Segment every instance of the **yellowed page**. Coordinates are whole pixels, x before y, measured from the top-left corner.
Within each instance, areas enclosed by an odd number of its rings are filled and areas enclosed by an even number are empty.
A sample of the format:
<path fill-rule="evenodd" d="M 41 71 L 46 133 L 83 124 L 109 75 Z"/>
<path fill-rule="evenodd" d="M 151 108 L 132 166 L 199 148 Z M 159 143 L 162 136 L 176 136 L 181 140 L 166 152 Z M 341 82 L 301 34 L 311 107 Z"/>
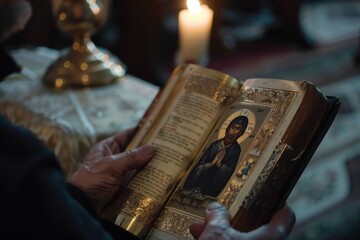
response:
<path fill-rule="evenodd" d="M 198 150 L 201 146 L 225 108 L 225 103 L 231 100 L 239 89 L 240 83 L 227 75 L 190 65 L 180 70 L 175 70 L 176 74 L 170 78 L 168 86 L 157 101 L 162 104 L 154 105 L 148 116 L 144 119 L 142 128 L 129 146 L 134 147 L 147 143 L 156 147 L 157 152 L 151 162 L 131 180 L 126 189 L 124 196 L 121 201 L 122 209 L 116 220 L 116 224 L 141 237 L 145 234 L 156 217 L 163 204 L 190 164 Z"/>

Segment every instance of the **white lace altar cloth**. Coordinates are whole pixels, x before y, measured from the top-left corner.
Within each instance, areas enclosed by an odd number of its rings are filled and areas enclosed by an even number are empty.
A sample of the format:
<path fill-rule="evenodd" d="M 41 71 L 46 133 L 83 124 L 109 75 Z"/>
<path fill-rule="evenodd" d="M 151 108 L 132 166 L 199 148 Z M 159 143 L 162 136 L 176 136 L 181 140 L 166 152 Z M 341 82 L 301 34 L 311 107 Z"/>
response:
<path fill-rule="evenodd" d="M 135 77 L 130 75 L 125 76 L 122 80 L 102 87 L 56 91 L 43 85 L 41 79 L 48 65 L 58 57 L 58 51 L 40 47 L 33 49 L 18 49 L 11 54 L 23 68 L 20 74 L 13 74 L 0 84 L 0 112 L 14 123 L 27 128 L 33 132 L 48 146 L 52 149 L 58 157 L 65 173 L 69 175 L 76 169 L 91 146 L 96 142 L 115 133 L 131 127 L 135 127 L 158 92 L 158 87 Z"/>

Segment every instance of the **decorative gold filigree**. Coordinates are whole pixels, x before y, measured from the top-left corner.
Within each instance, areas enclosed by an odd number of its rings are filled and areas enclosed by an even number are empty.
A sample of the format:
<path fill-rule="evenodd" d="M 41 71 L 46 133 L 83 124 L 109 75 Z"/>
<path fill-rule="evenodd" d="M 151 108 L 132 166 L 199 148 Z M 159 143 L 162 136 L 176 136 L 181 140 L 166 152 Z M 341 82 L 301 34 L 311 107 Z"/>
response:
<path fill-rule="evenodd" d="M 198 220 L 192 217 L 173 211 L 170 209 L 165 209 L 162 213 L 158 219 L 155 224 L 155 228 L 159 229 L 166 232 L 169 232 L 178 236 L 184 239 L 193 239 L 193 238 L 189 230 L 189 226 L 194 222 L 198 221 Z"/>
<path fill-rule="evenodd" d="M 120 199 L 120 201 L 122 204 L 122 212 L 123 212 L 143 223 L 145 225 L 152 224 L 161 206 L 151 199 L 137 194 L 129 190 L 125 190 L 122 195 Z"/>
<path fill-rule="evenodd" d="M 230 183 L 219 200 L 225 207 L 229 208 L 241 190 L 248 176 L 250 175 L 262 153 L 269 142 L 291 104 L 296 96 L 297 92 L 270 89 L 256 88 L 250 88 L 248 89 L 242 89 L 239 99 L 239 101 L 252 102 L 260 103 L 271 106 L 272 110 L 269 117 L 250 147 L 248 152 L 238 170 L 235 176 Z M 257 180 L 252 190 L 248 195 L 244 202 L 245 207 L 249 206 L 250 202 L 256 195 L 258 191 L 266 180 L 279 157 L 279 150 L 283 150 L 283 145 L 278 145 L 272 154 L 264 170 Z M 251 164 L 245 165 L 251 161 Z M 245 169 L 247 173 L 243 173 Z"/>
<path fill-rule="evenodd" d="M 234 87 L 229 86 L 226 82 L 219 81 L 218 79 L 208 76 L 201 74 L 191 74 L 193 75 L 189 76 L 189 80 L 186 85 L 185 87 L 186 91 L 193 92 L 203 95 L 210 96 L 215 100 L 220 102 L 224 102 L 228 99 L 232 97 L 237 93 L 240 86 L 240 84 Z"/>
<path fill-rule="evenodd" d="M 243 203 L 243 207 L 245 208 L 249 208 L 253 201 L 256 196 L 261 189 L 264 183 L 268 178 L 275 165 L 281 156 L 284 151 L 289 147 L 285 144 L 279 143 L 276 147 L 271 156 L 264 169 L 260 175 L 249 193 L 246 197 Z"/>
<path fill-rule="evenodd" d="M 241 189 L 242 188 L 245 181 L 246 180 L 244 180 L 237 178 L 233 178 L 230 183 L 229 187 L 228 187 L 219 201 L 224 207 L 228 208 L 232 205 Z"/>

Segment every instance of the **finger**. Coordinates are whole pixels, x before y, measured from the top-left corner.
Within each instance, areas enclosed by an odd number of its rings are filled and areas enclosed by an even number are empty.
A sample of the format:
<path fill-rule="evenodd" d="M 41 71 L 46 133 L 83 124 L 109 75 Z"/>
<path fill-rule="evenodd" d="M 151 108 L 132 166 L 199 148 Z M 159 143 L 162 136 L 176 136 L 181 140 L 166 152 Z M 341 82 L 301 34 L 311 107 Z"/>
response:
<path fill-rule="evenodd" d="M 205 219 L 205 227 L 202 233 L 201 234 L 200 239 L 221 239 L 226 235 L 228 234 L 229 230 L 230 228 L 231 230 L 229 219 L 229 215 L 227 211 L 223 206 L 216 202 L 213 202 L 208 205 L 206 210 Z"/>
<path fill-rule="evenodd" d="M 98 159 L 102 157 L 109 156 L 119 152 L 120 150 L 118 144 L 114 141 L 113 137 L 109 137 L 109 138 L 103 140 L 94 145 L 90 150 L 86 157 L 86 160 Z"/>
<path fill-rule="evenodd" d="M 113 138 L 117 144 L 121 147 L 119 148 L 123 149 L 127 146 L 125 146 L 128 142 L 134 132 L 135 128 L 131 128 L 129 129 L 128 129 L 123 132 L 117 134 L 113 136 Z"/>
<path fill-rule="evenodd" d="M 113 161 L 112 162 L 116 169 L 120 169 L 122 173 L 123 172 L 141 167 L 149 161 L 151 160 L 155 153 L 155 149 L 153 146 L 149 145 L 145 145 L 138 148 L 133 149 L 128 151 L 117 154 L 112 156 Z"/>
<path fill-rule="evenodd" d="M 278 229 L 278 231 L 282 232 L 286 235 L 289 235 L 295 224 L 296 220 L 296 219 L 295 215 L 291 208 L 286 204 L 285 205 L 280 211 L 275 214 L 271 220 L 268 225 L 270 226 Z"/>
<path fill-rule="evenodd" d="M 206 209 L 206 215 L 205 220 L 207 224 L 215 222 L 215 223 L 219 223 L 223 224 L 230 225 L 230 217 L 226 208 L 221 205 L 221 204 L 217 202 L 213 202 L 209 204 Z"/>
<path fill-rule="evenodd" d="M 190 225 L 190 232 L 193 236 L 195 239 L 199 238 L 205 227 L 205 223 L 195 222 Z"/>

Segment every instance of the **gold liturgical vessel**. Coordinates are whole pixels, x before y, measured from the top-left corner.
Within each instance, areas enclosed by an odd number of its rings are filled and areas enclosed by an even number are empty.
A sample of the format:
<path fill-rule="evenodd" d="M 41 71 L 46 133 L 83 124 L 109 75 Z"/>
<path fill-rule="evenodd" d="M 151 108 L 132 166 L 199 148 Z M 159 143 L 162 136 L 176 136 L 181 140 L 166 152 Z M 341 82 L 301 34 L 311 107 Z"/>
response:
<path fill-rule="evenodd" d="M 110 83 L 124 76 L 126 72 L 126 67 L 121 61 L 106 50 L 96 47 L 89 37 L 104 25 L 107 19 L 109 11 L 110 0 L 53 0 L 53 13 L 56 21 L 60 29 L 69 34 L 73 37 L 73 42 L 71 48 L 65 49 L 58 59 L 50 65 L 42 79 L 42 82 L 55 88 L 94 86 L 98 86 Z"/>

